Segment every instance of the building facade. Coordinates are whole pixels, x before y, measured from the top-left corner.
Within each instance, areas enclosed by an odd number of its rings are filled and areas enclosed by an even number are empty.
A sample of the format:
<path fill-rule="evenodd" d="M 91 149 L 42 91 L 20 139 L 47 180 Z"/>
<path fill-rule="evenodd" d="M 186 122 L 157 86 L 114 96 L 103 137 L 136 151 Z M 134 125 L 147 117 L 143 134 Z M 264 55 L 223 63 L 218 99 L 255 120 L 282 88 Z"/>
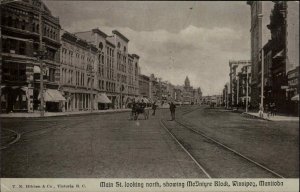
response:
<path fill-rule="evenodd" d="M 95 45 L 98 49 L 98 63 L 97 78 L 98 84 L 101 88 L 102 94 L 106 94 L 111 101 L 111 108 L 122 108 L 126 107 L 133 97 L 137 97 L 139 94 L 139 76 L 140 72 L 139 61 L 139 56 L 136 54 L 129 54 L 128 49 L 128 44 L 129 40 L 122 34 L 116 30 L 112 31 L 112 35 L 109 36 L 100 30 L 96 28 L 89 31 L 80 32 L 76 32 L 75 35 Z"/>
<path fill-rule="evenodd" d="M 2 58 L 1 69 L 1 111 L 11 112 L 12 111 L 32 112 L 40 108 L 40 74 L 43 73 L 44 85 L 43 95 L 45 102 L 45 106 L 46 111 L 58 111 L 62 110 L 62 103 L 64 99 L 58 89 L 59 83 L 60 69 L 59 56 L 60 52 L 59 50 L 61 45 L 59 36 L 60 32 L 59 18 L 53 16 L 45 4 L 38 0 L 24 0 L 22 1 L 14 2 L 7 4 L 1 6 L 1 33 L 2 49 L 1 54 Z M 43 62 L 43 70 L 41 73 L 40 66 Z"/>
<path fill-rule="evenodd" d="M 63 91 L 66 101 L 64 107 L 64 111 L 74 111 L 89 110 L 98 109 L 97 102 L 97 96 L 99 89 L 100 91 L 101 86 L 96 86 L 97 81 L 96 80 L 97 59 L 98 49 L 93 45 L 77 37 L 73 34 L 63 31 L 61 37 L 61 41 L 62 45 L 61 50 L 61 54 L 60 83 L 60 90 Z"/>
<path fill-rule="evenodd" d="M 242 79 L 239 77 L 239 73 L 241 72 L 243 67 L 252 65 L 251 64 L 251 61 L 247 60 L 232 60 L 230 61 L 229 62 L 230 71 L 229 75 L 230 79 L 229 86 L 229 96 L 228 101 L 229 99 L 229 105 L 232 107 L 237 106 L 242 103 L 240 103 L 241 83 L 242 85 L 243 81 L 241 82 Z"/>
<path fill-rule="evenodd" d="M 139 76 L 139 95 L 142 97 L 149 99 L 150 97 L 150 78 L 148 76 L 141 74 Z"/>
<path fill-rule="evenodd" d="M 261 66 L 261 51 L 263 46 L 270 38 L 270 34 L 268 31 L 266 26 L 269 24 L 269 18 L 273 4 L 271 1 L 247 1 L 247 4 L 250 5 L 251 13 L 251 25 L 250 29 L 251 37 L 251 61 L 252 65 L 251 70 L 252 77 L 251 86 L 251 104 L 254 108 L 258 108 L 260 101 L 261 83 L 260 85 L 259 80 L 262 74 L 259 74 L 259 66 Z"/>

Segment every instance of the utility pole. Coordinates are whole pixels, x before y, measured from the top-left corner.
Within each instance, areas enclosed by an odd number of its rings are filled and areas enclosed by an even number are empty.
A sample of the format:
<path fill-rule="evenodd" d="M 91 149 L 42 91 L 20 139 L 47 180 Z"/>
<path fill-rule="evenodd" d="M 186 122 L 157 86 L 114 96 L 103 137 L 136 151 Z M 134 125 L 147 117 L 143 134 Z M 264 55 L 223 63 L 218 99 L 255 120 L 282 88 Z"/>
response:
<path fill-rule="evenodd" d="M 43 69 L 43 60 L 44 54 L 42 42 L 43 35 L 42 32 L 42 9 L 41 7 L 39 14 L 39 50 L 40 72 L 40 116 L 43 117 L 44 117 L 44 92 L 43 75 L 44 70 Z"/>
<path fill-rule="evenodd" d="M 263 106 L 264 98 L 264 57 L 263 42 L 263 33 L 262 31 L 264 30 L 261 30 L 261 104 L 260 102 L 262 111 L 263 113 L 263 108 L 264 104 Z M 262 22 L 263 15 L 264 14 L 259 14 L 258 17 Z"/>
<path fill-rule="evenodd" d="M 248 67 L 250 66 L 246 66 L 246 77 L 247 75 L 246 82 L 246 114 L 248 111 L 248 96 L 249 82 L 248 77 L 249 79 L 248 74 Z"/>

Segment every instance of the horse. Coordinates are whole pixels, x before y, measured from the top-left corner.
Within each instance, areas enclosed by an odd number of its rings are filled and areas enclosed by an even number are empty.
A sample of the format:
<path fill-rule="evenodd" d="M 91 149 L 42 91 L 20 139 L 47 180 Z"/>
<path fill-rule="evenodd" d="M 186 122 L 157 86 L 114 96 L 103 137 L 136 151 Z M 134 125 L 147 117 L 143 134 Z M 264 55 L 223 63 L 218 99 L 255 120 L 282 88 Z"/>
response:
<path fill-rule="evenodd" d="M 136 120 L 138 119 L 139 114 L 143 114 L 144 116 L 144 118 L 145 120 L 149 118 L 149 111 L 144 108 L 146 107 L 142 104 L 136 104 L 135 108 L 134 106 L 132 110 L 133 119 Z"/>

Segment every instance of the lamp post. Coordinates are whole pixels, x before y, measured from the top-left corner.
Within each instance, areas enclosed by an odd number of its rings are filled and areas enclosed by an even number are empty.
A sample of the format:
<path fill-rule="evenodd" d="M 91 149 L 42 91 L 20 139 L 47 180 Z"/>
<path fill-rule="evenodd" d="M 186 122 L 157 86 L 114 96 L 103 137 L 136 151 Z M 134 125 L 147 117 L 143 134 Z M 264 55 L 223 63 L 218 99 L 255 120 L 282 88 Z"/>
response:
<path fill-rule="evenodd" d="M 263 31 L 261 28 L 261 101 L 260 103 L 262 112 L 263 114 L 263 108 L 264 104 L 263 106 L 264 100 L 264 57 L 263 42 Z M 262 23 L 263 14 L 259 14 L 258 17 L 261 21 Z"/>
<path fill-rule="evenodd" d="M 43 60 L 42 62 L 45 52 L 43 50 L 42 40 L 43 36 L 42 31 L 42 9 L 40 9 L 39 16 L 39 51 L 40 73 L 40 116 L 43 117 L 44 117 L 44 92 L 43 75 Z"/>
<path fill-rule="evenodd" d="M 246 114 L 248 111 L 248 94 L 249 85 L 249 81 L 248 77 L 249 79 L 248 71 L 248 67 L 251 65 L 247 65 L 246 68 L 246 77 L 247 75 L 246 80 Z"/>

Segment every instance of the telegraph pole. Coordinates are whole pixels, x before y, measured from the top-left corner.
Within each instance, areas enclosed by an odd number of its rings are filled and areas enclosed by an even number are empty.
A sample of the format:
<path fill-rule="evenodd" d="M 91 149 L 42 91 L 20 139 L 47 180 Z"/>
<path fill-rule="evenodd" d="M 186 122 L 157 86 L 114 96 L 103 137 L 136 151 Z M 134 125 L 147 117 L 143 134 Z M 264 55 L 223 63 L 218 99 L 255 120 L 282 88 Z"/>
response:
<path fill-rule="evenodd" d="M 246 85 L 246 114 L 248 111 L 248 96 L 249 82 L 248 77 L 249 79 L 248 74 L 248 67 L 250 66 L 246 66 L 246 76 L 247 74 L 246 82 L 247 80 Z"/>
<path fill-rule="evenodd" d="M 43 77 L 43 58 L 44 54 L 42 42 L 43 35 L 42 32 L 42 9 L 41 7 L 39 14 L 39 52 L 40 70 L 40 116 L 43 117 L 44 117 L 44 97 L 43 90 L 44 92 Z"/>

